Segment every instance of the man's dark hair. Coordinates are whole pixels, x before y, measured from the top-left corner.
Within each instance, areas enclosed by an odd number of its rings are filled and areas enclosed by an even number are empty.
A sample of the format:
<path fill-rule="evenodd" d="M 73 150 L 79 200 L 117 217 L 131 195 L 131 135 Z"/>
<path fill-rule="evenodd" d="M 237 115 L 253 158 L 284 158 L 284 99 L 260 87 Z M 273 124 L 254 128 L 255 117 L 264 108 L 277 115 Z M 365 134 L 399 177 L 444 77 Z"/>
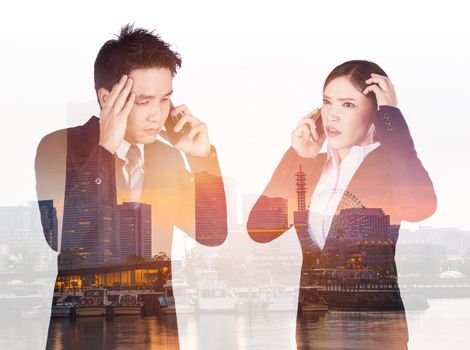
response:
<path fill-rule="evenodd" d="M 114 39 L 108 40 L 101 48 L 96 58 L 94 65 L 94 75 L 95 89 L 97 93 L 100 88 L 104 88 L 111 92 L 113 85 L 117 83 L 123 75 L 128 74 L 134 69 L 143 68 L 167 68 L 171 71 L 172 75 L 176 75 L 176 70 L 181 67 L 181 60 L 180 55 L 176 52 L 171 50 L 169 44 L 161 40 L 160 36 L 151 31 L 141 28 L 134 28 L 133 24 L 127 24 L 121 28 L 120 34 Z"/>

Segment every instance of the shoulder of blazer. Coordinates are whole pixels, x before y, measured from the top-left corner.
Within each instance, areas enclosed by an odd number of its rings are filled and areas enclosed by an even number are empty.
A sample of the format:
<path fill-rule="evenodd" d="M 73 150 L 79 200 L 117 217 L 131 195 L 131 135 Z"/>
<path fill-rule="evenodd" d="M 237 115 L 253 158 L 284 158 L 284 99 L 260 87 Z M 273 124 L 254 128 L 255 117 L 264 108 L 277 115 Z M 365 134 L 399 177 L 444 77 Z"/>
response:
<path fill-rule="evenodd" d="M 99 143 L 100 129 L 99 124 L 99 120 L 96 116 L 92 116 L 85 124 L 80 126 L 72 127 L 66 129 L 67 133 L 67 154 L 70 156 L 76 155 L 80 157 L 85 157 L 90 154 Z"/>
<path fill-rule="evenodd" d="M 81 155 L 85 154 L 89 154 L 98 143 L 99 139 L 99 119 L 96 117 L 91 117 L 84 125 L 56 130 L 43 137 L 38 145 L 36 159 L 40 158 L 41 162 L 46 160 L 47 157 L 50 161 L 58 161 L 59 158 L 65 160 L 66 155 L 72 156 L 76 153 Z"/>

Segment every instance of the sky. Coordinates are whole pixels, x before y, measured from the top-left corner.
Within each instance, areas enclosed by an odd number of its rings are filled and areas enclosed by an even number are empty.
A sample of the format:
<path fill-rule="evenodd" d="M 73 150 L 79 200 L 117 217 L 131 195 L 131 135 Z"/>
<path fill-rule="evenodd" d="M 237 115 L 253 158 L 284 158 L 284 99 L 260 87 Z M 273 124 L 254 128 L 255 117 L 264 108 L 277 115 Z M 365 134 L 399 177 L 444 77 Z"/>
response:
<path fill-rule="evenodd" d="M 72 7 L 61 2 L 47 2 L 9 3 L 0 14 L 0 26 L 2 80 L 1 89 L 0 149 L 3 155 L 0 205 L 19 205 L 35 199 L 34 158 L 37 144 L 44 135 L 55 130 L 86 121 L 92 113 L 98 113 L 93 86 L 93 63 L 100 46 L 128 22 L 155 30 L 181 54 L 184 64 L 174 80 L 174 104 L 187 104 L 195 116 L 208 124 L 211 143 L 216 146 L 223 173 L 235 180 L 239 197 L 245 193 L 261 193 L 290 142 L 290 133 L 299 119 L 321 103 L 323 80 L 336 65 L 351 59 L 368 59 L 376 62 L 387 72 L 396 89 L 399 105 L 410 128 L 418 154 L 433 181 L 438 199 L 438 210 L 432 217 L 419 224 L 470 229 L 470 223 L 467 219 L 470 167 L 464 152 L 470 148 L 470 116 L 466 107 L 470 99 L 470 27 L 463 5 L 455 1 L 427 2 L 425 7 L 415 3 L 396 1 L 378 6 L 376 1 L 266 2 L 229 1 L 165 2 L 84 2 Z"/>

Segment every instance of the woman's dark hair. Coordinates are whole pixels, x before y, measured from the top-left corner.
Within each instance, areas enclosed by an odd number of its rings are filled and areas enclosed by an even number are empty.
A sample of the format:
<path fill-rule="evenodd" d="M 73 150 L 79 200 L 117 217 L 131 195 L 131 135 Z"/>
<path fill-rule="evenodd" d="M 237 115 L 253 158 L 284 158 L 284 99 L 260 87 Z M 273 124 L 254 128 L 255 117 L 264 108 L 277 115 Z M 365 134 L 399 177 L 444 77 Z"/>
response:
<path fill-rule="evenodd" d="M 178 67 L 181 67 L 181 59 L 179 54 L 170 49 L 170 45 L 162 40 L 157 34 L 142 28 L 134 28 L 132 24 L 127 24 L 121 28 L 120 33 L 116 39 L 108 40 L 101 48 L 96 58 L 94 65 L 94 79 L 96 93 L 101 87 L 111 91 L 113 85 L 117 83 L 123 75 L 128 74 L 134 69 L 143 68 L 168 68 L 174 76 Z"/>
<path fill-rule="evenodd" d="M 348 77 L 354 86 L 360 91 L 363 92 L 368 85 L 364 82 L 371 77 L 371 73 L 381 74 L 379 75 L 387 76 L 383 69 L 375 63 L 370 61 L 362 60 L 352 60 L 343 63 L 333 69 L 327 77 L 324 84 L 323 91 L 329 83 L 334 79 L 341 77 Z M 376 97 L 370 93 L 365 96 L 368 98 L 377 106 Z"/>

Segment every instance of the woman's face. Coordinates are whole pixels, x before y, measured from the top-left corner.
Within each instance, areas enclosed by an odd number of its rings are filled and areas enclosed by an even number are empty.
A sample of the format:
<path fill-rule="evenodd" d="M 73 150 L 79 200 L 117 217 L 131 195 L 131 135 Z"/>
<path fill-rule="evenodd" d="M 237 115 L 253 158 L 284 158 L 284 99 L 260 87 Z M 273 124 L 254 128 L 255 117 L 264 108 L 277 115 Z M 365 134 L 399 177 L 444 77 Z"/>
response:
<path fill-rule="evenodd" d="M 370 99 L 369 99 L 351 83 L 349 77 L 345 76 L 333 79 L 325 88 L 323 94 L 323 104 L 321 108 L 321 114 L 325 132 L 329 146 L 334 149 L 340 151 L 347 151 L 354 145 L 366 145 L 372 143 L 372 126 L 374 113 L 376 108 Z"/>

